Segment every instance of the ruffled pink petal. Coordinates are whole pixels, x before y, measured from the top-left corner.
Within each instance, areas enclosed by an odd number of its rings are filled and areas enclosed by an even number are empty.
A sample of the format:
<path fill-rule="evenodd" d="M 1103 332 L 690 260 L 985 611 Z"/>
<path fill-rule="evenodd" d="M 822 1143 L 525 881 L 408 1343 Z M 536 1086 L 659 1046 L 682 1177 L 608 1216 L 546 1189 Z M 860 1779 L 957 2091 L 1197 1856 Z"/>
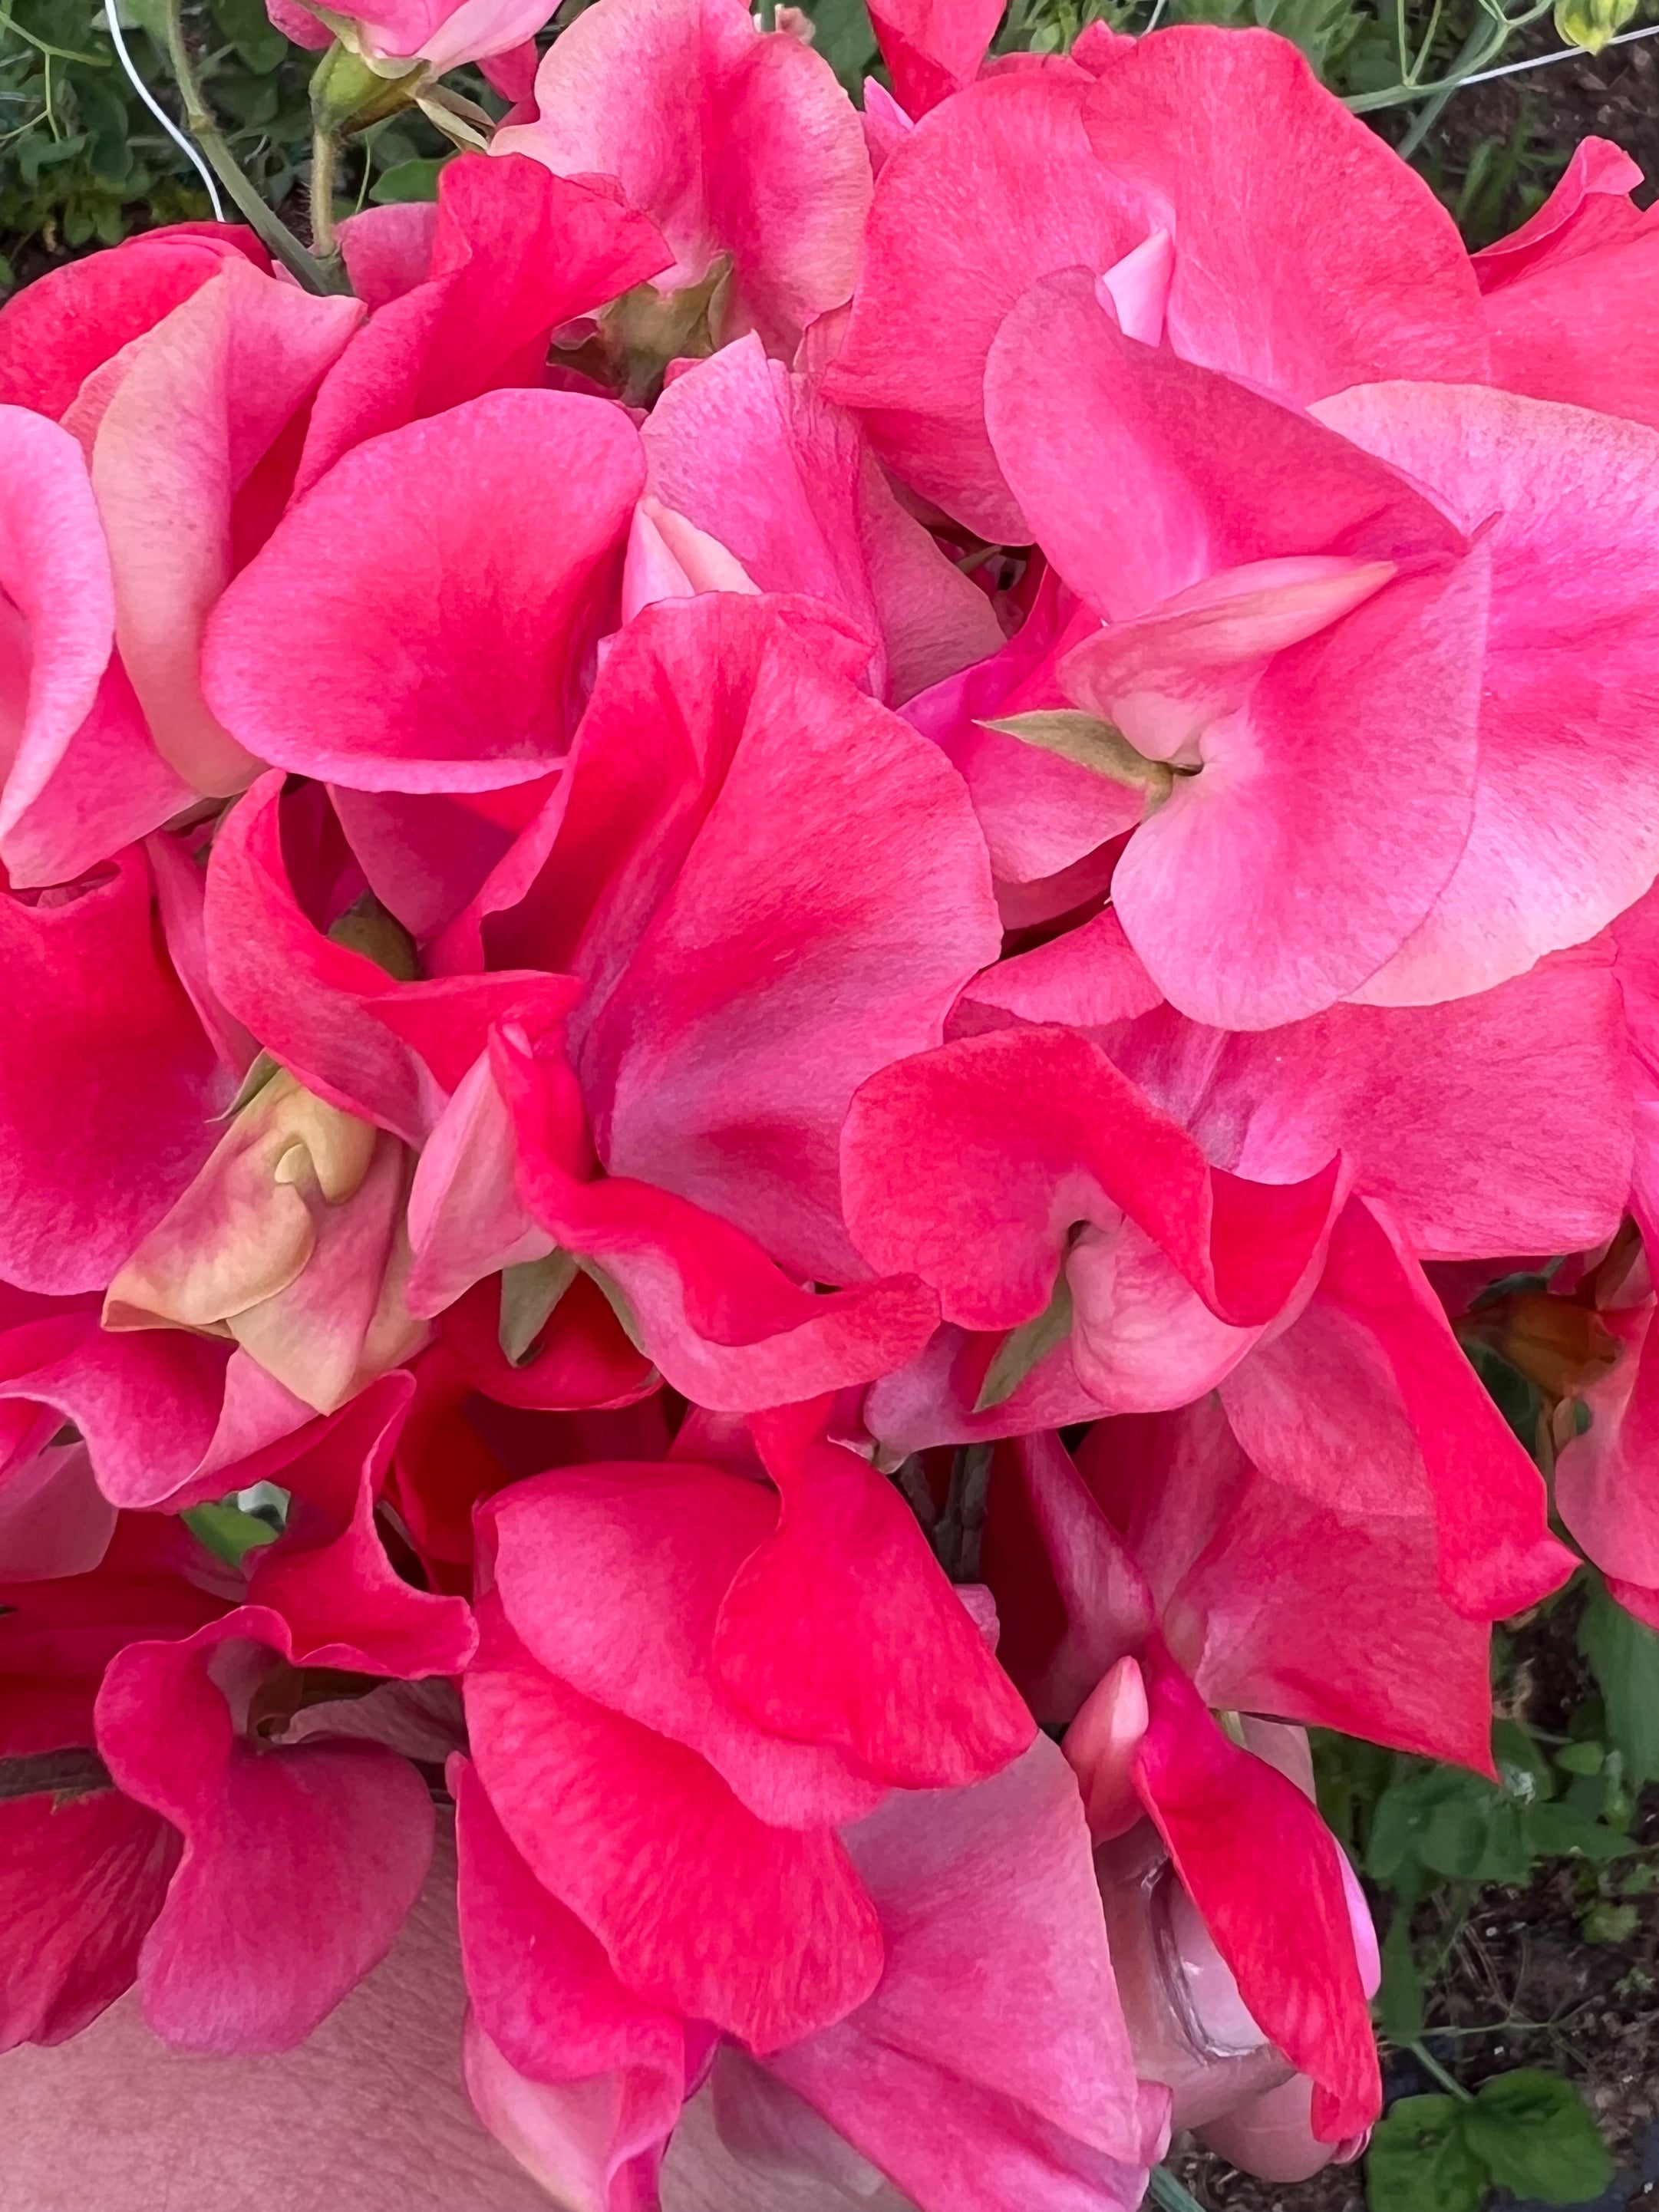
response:
<path fill-rule="evenodd" d="M 1357 995 L 1377 1004 L 1419 1004 L 1485 989 L 1523 972 L 1543 953 L 1583 942 L 1647 890 L 1659 867 L 1659 769 L 1655 768 L 1655 607 L 1659 605 L 1659 431 L 1502 392 L 1431 386 L 1377 387 L 1320 404 L 1321 418 L 1426 485 L 1468 529 L 1485 524 L 1492 579 L 1482 686 L 1474 819 L 1458 865 L 1419 930 Z"/>
<path fill-rule="evenodd" d="M 914 1275 L 860 1284 L 828 1296 L 816 1295 L 783 1275 L 763 1248 L 738 1227 L 672 1193 L 623 1176 L 588 1181 L 570 1170 L 570 1084 L 559 1101 L 549 1067 L 498 1039 L 492 1050 L 495 1079 L 513 1114 L 519 1148 L 519 1189 L 533 1219 L 562 1249 L 593 1260 L 622 1288 L 643 1348 L 670 1382 L 694 1402 L 717 1411 L 743 1411 L 803 1400 L 873 1378 L 915 1356 L 937 1324 L 938 1300 Z"/>
<path fill-rule="evenodd" d="M 760 590 L 817 598 L 844 613 L 876 647 L 866 679 L 875 696 L 899 702 L 1000 648 L 1004 636 L 989 601 L 898 504 L 853 418 L 817 397 L 807 380 L 769 361 L 752 336 L 695 366 L 670 383 L 643 430 L 653 492 L 665 506 L 730 550 Z"/>
<path fill-rule="evenodd" d="M 1592 1249 L 1612 1236 L 1625 1209 L 1632 1160 L 1631 1067 L 1624 1011 L 1629 992 L 1615 979 L 1611 947 L 1601 942 L 1556 955 L 1492 991 L 1425 1008 L 1337 1006 L 1301 1023 L 1250 1034 L 1222 1033 L 1162 1008 L 1114 1033 L 1107 1046 L 1114 1060 L 1163 1108 L 1187 1125 L 1216 1164 L 1275 1182 L 1306 1174 L 1339 1149 L 1352 1162 L 1360 1194 L 1382 1200 L 1419 1257 L 1444 1259 Z M 969 995 L 1032 1018 L 1105 1022 L 1121 969 L 1105 963 L 1097 999 L 1093 948 L 1066 949 L 1109 921 L 1107 916 L 977 979 Z M 1560 1053 L 1572 1038 L 1573 1081 L 1562 1083 Z"/>
<path fill-rule="evenodd" d="M 223 598 L 203 642 L 203 684 L 214 708 L 247 750 L 284 768 L 368 790 L 477 790 L 534 780 L 561 758 L 574 717 L 585 658 L 618 576 L 627 520 L 643 483 L 639 436 L 620 408 L 579 394 L 498 391 L 357 446 L 294 507 Z"/>
<path fill-rule="evenodd" d="M 0 1071 L 0 1273 L 30 1288 L 62 1292 L 100 1285 L 183 1189 L 211 1144 L 210 1121 L 224 1104 L 223 1079 L 210 1045 L 158 943 L 149 872 L 139 850 L 130 848 L 92 882 L 34 899 L 0 893 L 0 957 L 8 977 L 7 1045 Z"/>
<path fill-rule="evenodd" d="M 1104 270 L 1141 240 L 1147 229 L 1133 186 L 1109 173 L 1092 155 L 1081 121 L 1091 79 L 1068 63 L 985 80 L 943 106 L 891 152 L 882 170 L 866 231 L 864 258 L 845 339 L 824 383 L 827 396 L 860 412 L 877 448 L 902 479 L 994 543 L 1024 543 L 1031 532 L 998 465 L 984 427 L 985 359 L 1003 319 L 1038 275 L 1063 267 Z"/>
<path fill-rule="evenodd" d="M 770 2068 L 919 2204 L 972 2212 L 1127 2212 L 1139 2204 L 1164 2135 L 1164 2095 L 1138 2084 L 1115 1985 L 1077 1783 L 1056 1747 L 1040 1737 L 1005 1773 L 968 1790 L 896 1795 L 847 1838 L 887 1931 L 888 1966 L 875 1996 L 846 2021 L 770 2057 Z"/>
<path fill-rule="evenodd" d="M 1081 1028 L 1103 1029 L 1151 1012 L 1162 1003 L 1157 989 L 1129 945 L 1115 911 L 1109 907 L 1075 928 L 985 970 L 968 986 L 963 999 L 972 1006 L 1000 1009 L 1030 1024 L 1060 1023 Z M 1128 1062 L 1117 1054 L 1121 1063 L 1142 1079 Z M 1326 1146 L 1325 1158 L 1339 1147 Z"/>
<path fill-rule="evenodd" d="M 960 781 L 935 748 L 854 687 L 868 645 L 829 614 L 797 601 L 714 595 L 647 609 L 611 650 L 576 742 L 552 851 L 524 903 L 489 926 L 490 957 L 581 975 L 589 992 L 571 1018 L 572 1048 L 600 1157 L 614 1176 L 658 1183 L 747 1231 L 795 1278 L 844 1283 L 863 1272 L 842 1227 L 836 1146 L 848 1099 L 863 1079 L 890 1060 L 939 1040 L 951 1001 L 1000 944 L 983 842 Z"/>
<path fill-rule="evenodd" d="M 465 1685 L 473 1757 L 498 1817 L 538 1879 L 598 1936 L 620 1978 L 646 2002 L 713 2022 L 763 2052 L 844 2016 L 867 1996 L 881 1973 L 882 1941 L 874 1911 L 833 1832 L 770 1827 L 749 1811 L 697 1753 L 594 1702 L 534 1664 L 489 1597 L 479 1607 L 484 1646 Z"/>
<path fill-rule="evenodd" d="M 1157 1621 L 1153 1591 L 1140 1565 L 1090 1490 L 1056 1433 L 1046 1430 L 1000 1446 L 994 1460 L 981 1556 L 982 1570 L 996 1599 L 1001 1632 L 998 1655 L 1042 1722 L 1071 1722 L 1113 1668 L 1142 1646 Z M 1084 1771 L 1068 1738 L 1067 1757 Z"/>
<path fill-rule="evenodd" d="M 919 118 L 940 101 L 974 81 L 1002 15 L 997 0 L 877 0 L 871 15 L 897 99 L 911 118 Z"/>
<path fill-rule="evenodd" d="M 266 269 L 269 258 L 252 232 L 235 226 L 205 223 L 172 226 L 130 238 L 116 247 L 57 266 L 16 290 L 0 310 L 0 404 L 25 407 L 58 420 L 66 413 L 87 376 L 158 324 L 218 273 L 233 256 Z"/>
<path fill-rule="evenodd" d="M 260 1370 L 247 1356 L 218 1340 L 167 1329 L 116 1334 L 100 1328 L 93 1311 L 20 1328 L 0 1340 L 0 1398 L 53 1405 L 85 1437 L 100 1491 L 115 1506 L 142 1510 L 167 1504 L 177 1508 L 216 1498 L 234 1486 L 226 1472 L 292 1433 L 313 1418 L 312 1409 Z"/>
<path fill-rule="evenodd" d="M 656 2174 L 687 2089 L 686 2033 L 679 2018 L 641 2002 L 617 1979 L 597 1940 L 568 1908 L 540 1887 L 501 1825 L 471 1764 L 457 1757 L 448 1768 L 456 1802 L 462 1959 L 472 2009 L 462 2062 L 479 2117 L 572 2212 L 656 2212 Z"/>
<path fill-rule="evenodd" d="M 1579 143 L 1550 198 L 1519 230 L 1473 257 L 1492 347 L 1493 382 L 1501 389 L 1570 404 L 1659 427 L 1659 352 L 1642 307 L 1659 269 L 1659 226 L 1650 210 L 1638 210 L 1630 196 L 1643 177 L 1630 156 L 1606 140 L 1590 137 Z"/>
<path fill-rule="evenodd" d="M 456 1802 L 462 1952 L 471 2002 L 487 2034 L 517 2070 L 541 2082 L 574 2081 L 621 2068 L 636 2068 L 684 2087 L 685 2040 L 682 2020 L 639 1999 L 617 1978 L 598 1941 L 570 1911 L 539 1885 L 497 1817 L 472 1763 L 457 1755 L 447 1770 Z"/>
<path fill-rule="evenodd" d="M 163 1906 L 143 1942 L 137 1973 L 148 2024 L 176 2048 L 229 2055 L 288 2050 L 302 2041 L 390 1947 L 424 1879 L 432 1849 L 434 1812 L 425 1783 L 407 1762 L 377 1743 L 329 1741 L 256 1749 L 240 1734 L 249 1696 L 279 1660 L 292 1661 L 294 1650 L 280 1615 L 250 1605 L 179 1643 L 135 1642 L 112 1661 L 98 1699 L 98 1747 L 121 1790 L 161 1814 L 183 1833 L 185 1846 Z"/>
<path fill-rule="evenodd" d="M 116 593 L 116 634 L 125 665 L 163 757 L 195 790 L 221 795 L 240 789 L 254 773 L 255 757 L 224 727 L 203 695 L 198 662 L 206 621 L 237 567 L 236 504 L 283 428 L 307 398 L 362 318 L 362 304 L 348 298 L 314 298 L 236 256 L 136 347 L 98 425 L 91 454 L 92 481 L 107 535 Z"/>
<path fill-rule="evenodd" d="M 720 1684 L 757 1723 L 790 1739 L 841 1747 L 858 1769 L 902 1788 L 940 1788 L 981 1781 L 1011 1763 L 1032 1739 L 1032 1718 L 933 1559 L 913 1515 L 891 1485 L 860 1456 L 821 1437 L 821 1407 L 754 1416 L 750 1426 L 783 1502 L 775 1534 L 769 1531 L 740 1566 L 721 1602 L 714 1638 L 714 1661 Z"/>
<path fill-rule="evenodd" d="M 96 699 L 112 644 L 114 603 L 107 551 L 84 459 L 72 437 L 43 416 L 15 407 L 0 407 L 0 851 L 9 868 L 19 819 L 41 795 Z"/>
<path fill-rule="evenodd" d="M 70 735 L 38 794 L 21 807 L 12 825 L 0 838 L 0 856 L 15 888 L 64 884 L 94 870 L 105 857 L 133 844 L 195 804 L 196 793 L 157 750 L 128 676 L 118 657 L 108 662 L 89 710 Z"/>
<path fill-rule="evenodd" d="M 469 2015 L 463 2033 L 461 2057 L 465 2082 L 475 2112 L 486 2127 L 557 2204 L 573 2212 L 659 2212 L 658 2174 L 667 2136 L 678 2118 L 680 2102 L 662 2077 L 624 2070 L 549 2083 L 519 2072 L 494 2044 L 475 2015 Z"/>
<path fill-rule="evenodd" d="M 1097 1500 L 1133 1547 L 1156 1589 L 1164 1635 L 1208 1703 L 1221 1708 L 1272 1712 L 1489 1772 L 1491 1707 L 1486 1628 L 1450 1609 L 1440 1589 L 1437 1533 L 1427 1499 L 1402 1493 L 1375 1507 L 1314 1498 L 1251 1467 L 1214 1399 L 1173 1413 L 1098 1424 L 1079 1447 L 1079 1466 Z"/>
<path fill-rule="evenodd" d="M 628 204 L 659 225 L 676 258 L 658 285 L 665 291 L 701 282 L 721 252 L 733 258 L 726 335 L 757 330 L 771 351 L 789 355 L 811 318 L 842 304 L 851 292 L 871 176 L 858 117 L 823 58 L 787 32 L 761 34 L 741 0 L 602 0 L 567 27 L 543 59 L 536 81 L 537 120 L 497 134 L 493 151 L 529 155 L 560 175 L 615 177 Z"/>
<path fill-rule="evenodd" d="M 1056 665 L 1066 647 L 1097 628 L 1094 615 L 1046 564 L 1031 608 L 1013 635 L 999 650 L 908 702 L 906 719 L 939 745 L 968 785 L 999 885 L 1034 884 L 1085 862 L 1143 818 L 1146 795 L 1032 744 L 984 726 L 988 721 L 1069 703 L 1059 684 Z M 1064 896 L 1040 918 L 1064 912 L 1079 899 Z"/>
<path fill-rule="evenodd" d="M 599 307 L 663 267 L 667 252 L 653 226 L 599 190 L 558 178 L 532 161 L 465 154 L 443 169 L 428 266 L 363 325 L 323 382 L 313 404 L 295 483 L 296 496 L 308 490 L 352 446 L 482 396 L 495 387 L 537 385 L 554 327 Z"/>
<path fill-rule="evenodd" d="M 341 222 L 336 228 L 342 254 L 356 294 L 374 314 L 424 283 L 430 274 L 438 217 L 438 205 L 432 202 L 401 202 L 363 210 Z"/>
<path fill-rule="evenodd" d="M 976 1330 L 1014 1328 L 1043 1311 L 1066 1251 L 1068 1231 L 1080 1221 L 1115 1232 L 1127 1217 L 1159 1246 L 1214 1314 L 1238 1327 L 1274 1317 L 1297 1288 L 1325 1234 L 1337 1185 L 1338 1163 L 1294 1186 L 1251 1185 L 1208 1168 L 1191 1139 L 1155 1110 L 1086 1038 L 1054 1027 L 988 1033 L 896 1064 L 865 1085 L 846 1122 L 842 1164 L 849 1224 L 873 1266 L 915 1271 L 938 1288 L 945 1318 Z"/>
<path fill-rule="evenodd" d="M 331 1103 L 418 1145 L 438 1121 L 447 1099 L 482 1053 L 492 1023 L 513 1017 L 545 1018 L 568 1005 L 574 988 L 566 979 L 518 972 L 400 984 L 373 959 L 323 935 L 301 911 L 282 849 L 282 777 L 275 771 L 260 781 L 224 821 L 215 840 L 207 879 L 205 922 L 209 974 L 219 1000 L 301 1082 Z"/>
<path fill-rule="evenodd" d="M 1321 2140 L 1337 2141 L 1370 2127 L 1381 2108 L 1377 2062 L 1336 1844 L 1303 1793 L 1265 1761 L 1231 1742 L 1211 1717 L 1194 1686 L 1156 1644 L 1143 1662 L 1152 1719 L 1135 1755 L 1135 1780 L 1182 1879 L 1259 2028 L 1314 2082 L 1313 2126 Z"/>
<path fill-rule="evenodd" d="M 5 1931 L 0 1962 L 0 2052 L 25 2043 L 57 2044 L 76 2037 L 132 1984 L 146 1932 L 163 1903 L 179 1853 L 179 1837 L 158 1814 L 114 1789 L 75 1796 L 30 1796 L 0 1804 L 0 1922 Z"/>
<path fill-rule="evenodd" d="M 1146 623 L 1108 688 L 1152 687 L 1131 741 L 1162 756 L 1182 720 L 1158 690 L 1199 688 L 1182 711 L 1199 715 L 1176 764 L 1193 768 L 1133 839 L 1113 878 L 1114 904 L 1154 981 L 1185 1012 L 1222 1026 L 1257 1028 L 1316 1012 L 1363 982 L 1414 929 L 1455 867 L 1474 806 L 1486 556 L 1462 536 L 1407 479 L 1255 392 L 1123 337 L 1085 271 L 1071 271 L 1035 286 L 1004 322 L 987 370 L 987 417 L 999 457 L 1045 550 L 1075 588 L 1114 624 L 1158 612 L 1159 646 Z M 1167 665 L 1185 629 L 1187 659 L 1196 651 L 1189 626 L 1171 622 L 1168 606 L 1224 571 L 1313 555 L 1395 566 L 1401 573 L 1359 605 L 1249 671 L 1249 646 L 1218 694 L 1214 674 Z M 1401 780 L 1397 763 L 1433 729 L 1429 771 Z M 1265 642 L 1274 623 L 1260 615 L 1251 629 Z"/>
<path fill-rule="evenodd" d="M 1177 249 L 1167 313 L 1169 343 L 1183 357 L 1228 373 L 1298 405 L 1357 383 L 1398 374 L 1450 382 L 1484 381 L 1487 357 L 1476 286 L 1456 228 L 1425 181 L 1322 84 L 1288 40 L 1255 29 L 1238 39 L 1213 26 L 1190 26 L 1098 46 L 1091 62 L 1098 81 L 1085 107 L 1085 130 L 1097 161 L 1139 189 L 1151 218 L 1170 229 Z"/>
<path fill-rule="evenodd" d="M 1351 1198 L 1333 1233 L 1323 1279 L 1306 1312 L 1283 1334 L 1261 1345 L 1221 1386 L 1231 1423 L 1249 1457 L 1265 1474 L 1337 1510 L 1432 1511 L 1437 1531 L 1441 1588 L 1454 1609 L 1477 1621 L 1504 1618 L 1540 1601 L 1571 1572 L 1571 1556 L 1547 1531 L 1547 1498 L 1537 1471 L 1469 1365 L 1421 1271 L 1372 1204 Z"/>
<path fill-rule="evenodd" d="M 348 1407 L 308 1435 L 303 1453 L 283 1462 L 279 1479 L 293 1497 L 283 1535 L 275 1544 L 260 1547 L 250 1564 L 252 1601 L 280 1613 L 288 1624 L 297 1663 L 412 1678 L 459 1674 L 476 1649 L 476 1633 L 465 1601 L 415 1589 L 395 1571 L 376 1527 L 375 1508 L 414 1386 L 408 1376 L 392 1373 L 369 1385 Z"/>
<path fill-rule="evenodd" d="M 728 1692 L 716 1640 L 725 1597 L 747 1557 L 770 1539 L 778 1522 L 777 1499 L 765 1488 L 703 1466 L 579 1467 L 513 1485 L 482 1509 L 495 1545 L 495 1583 L 508 1622 L 535 1660 L 586 1698 L 697 1753 L 759 1820 L 793 1830 L 834 1826 L 869 1811 L 882 1796 L 883 1779 L 870 1779 L 830 1734 L 781 1725 L 780 1717 Z"/>
<path fill-rule="evenodd" d="M 100 1492 L 85 1443 L 54 1443 L 52 1439 L 62 1425 L 56 1410 L 13 1401 L 3 1411 L 33 1419 L 27 1445 L 11 1457 L 0 1457 L 0 1568 L 9 1579 L 21 1581 L 76 1576 L 94 1571 L 105 1554 L 116 1527 L 116 1510 Z"/>

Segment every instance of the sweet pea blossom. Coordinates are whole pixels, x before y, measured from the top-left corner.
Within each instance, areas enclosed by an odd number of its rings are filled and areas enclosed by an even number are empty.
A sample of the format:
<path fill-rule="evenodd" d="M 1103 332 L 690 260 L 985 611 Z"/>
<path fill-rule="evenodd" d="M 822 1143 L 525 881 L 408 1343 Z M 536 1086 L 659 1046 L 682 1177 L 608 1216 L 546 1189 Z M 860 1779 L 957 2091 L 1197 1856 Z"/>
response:
<path fill-rule="evenodd" d="M 988 59 L 996 9 L 877 0 L 890 79 L 855 107 L 792 9 L 763 31 L 738 0 L 594 0 L 534 53 L 544 7 L 289 11 L 293 33 L 409 92 L 474 58 L 517 105 L 489 147 L 446 164 L 434 205 L 375 207 L 340 223 L 339 293 L 308 293 L 235 226 L 179 225 L 52 272 L 0 308 L 0 2045 L 152 2041 L 305 2079 L 415 1975 L 457 2159 L 583 2212 L 1136 2212 L 1176 2127 L 1274 2181 L 1357 2155 L 1379 2107 L 1370 1910 L 1311 1799 L 1310 1728 L 1491 1774 L 1489 1635 L 1594 1561 L 1613 1603 L 1659 1620 L 1656 510 L 1650 240 L 1625 157 L 1589 141 L 1531 222 L 1472 259 L 1425 185 L 1273 35 L 1196 25 Z M 1482 1381 L 1498 1360 L 1531 1380 L 1542 1413 L 1523 1440 Z"/>

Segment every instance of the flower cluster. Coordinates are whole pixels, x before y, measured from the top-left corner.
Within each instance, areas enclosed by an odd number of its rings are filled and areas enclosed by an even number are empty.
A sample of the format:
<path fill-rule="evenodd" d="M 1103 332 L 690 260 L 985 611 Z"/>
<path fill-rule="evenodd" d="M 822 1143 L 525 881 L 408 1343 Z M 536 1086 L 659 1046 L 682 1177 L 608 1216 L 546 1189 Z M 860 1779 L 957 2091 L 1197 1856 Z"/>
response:
<path fill-rule="evenodd" d="M 437 205 L 374 210 L 340 226 L 353 293 L 312 296 L 233 227 L 165 229 L 47 275 L 0 312 L 0 2038 L 68 2039 L 136 1981 L 147 2021 L 182 2051 L 292 2048 L 392 1945 L 453 1805 L 469 2089 L 484 2123 L 575 2212 L 650 2209 L 684 2104 L 705 2083 L 733 2152 L 939 2212 L 1130 2212 L 1176 2124 L 1282 2179 L 1356 2151 L 1377 2110 L 1374 1940 L 1356 1883 L 1312 1804 L 1309 1724 L 1489 1771 L 1488 1632 L 1593 1557 L 1626 1605 L 1659 1626 L 1659 1333 L 1647 1253 L 1659 1221 L 1659 232 L 1623 155 L 1592 140 L 1525 228 L 1471 261 L 1430 191 L 1270 34 L 1185 27 L 986 63 L 999 7 L 882 0 L 890 81 L 855 109 L 792 18 L 763 33 L 737 0 L 598 0 L 554 40 L 510 125 L 446 168 Z M 547 11 L 398 6 L 351 28 L 371 59 L 501 54 Z M 1465 1346 L 1496 1346 L 1540 1384 L 1547 1482 L 1480 1383 Z"/>

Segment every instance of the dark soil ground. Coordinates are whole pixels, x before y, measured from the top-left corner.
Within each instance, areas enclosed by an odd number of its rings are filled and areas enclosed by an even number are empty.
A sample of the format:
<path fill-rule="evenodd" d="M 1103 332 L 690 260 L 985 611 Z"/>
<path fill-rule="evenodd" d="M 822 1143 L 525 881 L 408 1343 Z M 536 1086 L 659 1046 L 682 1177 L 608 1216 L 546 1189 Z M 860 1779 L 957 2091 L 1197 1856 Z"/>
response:
<path fill-rule="evenodd" d="M 1659 36 L 1510 76 L 1460 91 L 1449 100 L 1416 159 L 1461 221 L 1472 246 L 1479 247 L 1514 228 L 1534 210 L 1555 182 L 1575 146 L 1588 135 L 1609 139 L 1633 156 L 1650 181 L 1644 200 L 1659 183 Z M 1504 49 L 1503 64 L 1558 51 L 1560 42 L 1548 17 Z M 1397 140 L 1407 123 L 1390 116 L 1380 118 L 1386 135 Z"/>

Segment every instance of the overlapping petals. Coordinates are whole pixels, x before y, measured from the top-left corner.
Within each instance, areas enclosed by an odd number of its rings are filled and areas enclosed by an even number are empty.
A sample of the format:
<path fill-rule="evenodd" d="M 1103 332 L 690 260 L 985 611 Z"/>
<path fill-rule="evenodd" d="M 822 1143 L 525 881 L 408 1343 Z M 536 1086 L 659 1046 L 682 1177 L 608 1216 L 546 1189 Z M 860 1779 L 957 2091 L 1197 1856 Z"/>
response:
<path fill-rule="evenodd" d="M 1134 2212 L 1176 2126 L 1278 2179 L 1356 2155 L 1377 2112 L 1376 1945 L 1358 1883 L 1314 1806 L 1310 1728 L 1491 1773 L 1490 1631 L 1559 1590 L 1585 1551 L 1614 1601 L 1659 1625 L 1659 622 L 1652 239 L 1624 156 L 1589 141 L 1533 221 L 1471 261 L 1428 189 L 1272 34 L 1194 26 L 988 59 L 997 9 L 876 0 L 885 83 L 854 106 L 790 9 L 763 31 L 738 0 L 597 0 L 542 40 L 546 8 L 487 0 L 306 10 L 276 18 L 368 96 L 468 120 L 435 78 L 474 58 L 516 108 L 489 145 L 447 165 L 436 200 L 350 217 L 313 295 L 232 226 L 180 225 L 54 271 L 0 315 L 0 2046 L 73 2038 L 126 1990 L 179 2051 L 290 2050 L 386 1955 L 454 1820 L 467 2086 L 483 2124 L 572 2212 L 672 2212 L 684 2106 L 743 2162 L 928 2212 Z"/>

